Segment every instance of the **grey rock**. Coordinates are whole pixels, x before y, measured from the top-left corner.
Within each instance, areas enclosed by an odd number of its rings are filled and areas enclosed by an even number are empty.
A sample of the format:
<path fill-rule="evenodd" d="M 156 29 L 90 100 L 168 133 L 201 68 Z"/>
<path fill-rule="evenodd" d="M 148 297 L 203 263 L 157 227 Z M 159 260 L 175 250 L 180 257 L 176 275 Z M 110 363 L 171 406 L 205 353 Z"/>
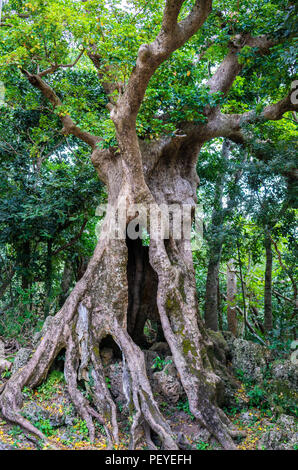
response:
<path fill-rule="evenodd" d="M 241 339 L 236 338 L 230 342 L 230 352 L 232 359 L 232 365 L 235 370 L 241 370 L 243 373 L 245 378 L 252 380 L 256 382 L 261 383 L 263 379 L 263 372 L 266 368 L 270 353 L 265 347 L 255 343 Z"/>
<path fill-rule="evenodd" d="M 118 402 L 122 404 L 126 403 L 126 399 L 123 390 L 123 366 L 121 362 L 117 363 L 114 363 L 107 367 L 106 366 L 105 373 L 109 380 L 109 385 L 110 391 L 112 395 L 115 399 Z"/>
<path fill-rule="evenodd" d="M 166 342 L 156 342 L 158 343 L 154 343 L 150 348 L 150 351 L 154 351 L 158 353 L 158 354 L 167 355 L 171 354 L 170 348 Z"/>
<path fill-rule="evenodd" d="M 187 439 L 185 435 L 183 433 L 179 432 L 177 438 L 177 443 L 179 447 L 179 449 L 183 450 L 187 450 L 191 449 L 191 447 L 190 443 Z"/>
<path fill-rule="evenodd" d="M 212 330 L 208 329 L 208 331 L 207 329 L 208 335 L 211 340 L 213 344 L 214 350 L 214 354 L 215 356 L 221 363 L 226 364 L 228 353 L 229 355 L 229 348 L 228 344 L 226 340 L 221 332 L 216 332 Z"/>
<path fill-rule="evenodd" d="M 15 357 L 13 365 L 11 370 L 13 374 L 23 367 L 27 364 L 31 356 L 32 352 L 32 350 L 28 348 L 21 348 L 17 353 Z"/>
<path fill-rule="evenodd" d="M 0 358 L 0 377 L 1 375 L 4 371 L 9 371 L 11 369 L 12 365 L 12 363 L 3 358 Z"/>
<path fill-rule="evenodd" d="M 193 437 L 193 441 L 194 441 L 197 443 L 202 441 L 208 443 L 211 437 L 211 435 L 209 431 L 205 428 L 199 428 L 198 434 L 197 432 Z"/>
<path fill-rule="evenodd" d="M 41 406 L 36 403 L 32 402 L 24 406 L 22 413 L 28 420 L 34 424 L 41 420 L 49 420 L 50 425 L 53 427 L 59 427 L 63 425 L 65 421 L 65 416 L 59 415 L 52 413 L 48 410 L 46 410 Z"/>
<path fill-rule="evenodd" d="M 298 392 L 298 366 L 293 363 L 289 360 L 286 361 L 276 361 L 272 364 L 271 373 L 273 380 L 279 381 L 286 386 L 292 390 Z"/>
<path fill-rule="evenodd" d="M 256 418 L 251 412 L 247 411 L 240 413 L 240 420 L 245 424 L 250 424 L 254 422 Z"/>
<path fill-rule="evenodd" d="M 17 449 L 12 446 L 8 444 L 4 443 L 1 440 L 0 442 L 0 451 L 7 450 L 15 450 Z"/>
<path fill-rule="evenodd" d="M 101 348 L 100 354 L 103 365 L 103 366 L 107 366 L 107 365 L 111 364 L 113 357 L 113 349 L 111 348 L 103 348 L 102 350 Z"/>
<path fill-rule="evenodd" d="M 298 430 L 297 421 L 294 417 L 282 414 L 278 419 L 274 425 L 262 436 L 259 442 L 259 449 L 268 450 L 293 450 L 298 444 Z"/>
<path fill-rule="evenodd" d="M 9 371 L 10 370 L 12 366 L 11 362 L 7 361 L 5 358 L 5 347 L 4 342 L 3 342 L 0 337 L 0 376 L 1 374 L 1 373 L 7 370 Z"/>
<path fill-rule="evenodd" d="M 166 364 L 162 371 L 153 373 L 154 384 L 156 391 L 160 393 L 171 402 L 175 404 L 179 399 L 183 392 L 183 389 L 180 382 L 178 378 L 177 371 L 171 356 L 166 357 L 166 362 L 170 363 Z"/>

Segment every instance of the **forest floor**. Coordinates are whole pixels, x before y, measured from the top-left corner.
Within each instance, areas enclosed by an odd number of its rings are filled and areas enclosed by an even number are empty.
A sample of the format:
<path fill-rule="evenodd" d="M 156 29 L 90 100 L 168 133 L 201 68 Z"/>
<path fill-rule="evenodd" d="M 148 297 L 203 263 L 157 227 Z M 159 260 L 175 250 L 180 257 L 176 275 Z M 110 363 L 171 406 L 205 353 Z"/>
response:
<path fill-rule="evenodd" d="M 72 450 L 104 450 L 108 447 L 102 426 L 96 424 L 96 437 L 95 442 L 91 443 L 88 437 L 88 430 L 84 421 L 76 416 L 68 394 L 62 373 L 58 371 L 53 371 L 47 381 L 35 390 L 24 389 L 24 410 L 31 414 L 35 426 L 47 436 L 49 442 L 44 442 L 29 434 L 19 427 L 7 422 L 0 416 L 0 444 L 5 448 L 19 450 L 44 450 L 49 449 Z M 250 407 L 243 410 L 230 410 L 229 415 L 232 422 L 240 430 L 246 432 L 246 437 L 241 439 L 236 446 L 241 450 L 257 450 L 259 441 L 263 433 L 272 426 L 272 416 L 265 411 L 254 407 Z M 188 408 L 188 403 L 180 401 L 175 406 L 163 401 L 162 397 L 157 397 L 160 406 L 175 432 L 182 432 L 186 438 L 186 447 L 193 448 L 200 450 L 209 450 L 216 449 L 216 446 L 202 440 L 194 442 L 193 437 L 197 428 L 196 423 Z M 123 450 L 128 449 L 129 437 L 129 423 L 121 406 L 119 404 L 119 418 L 120 440 L 119 444 L 114 450 Z M 245 385 L 239 382 L 238 393 L 243 402 L 249 402 Z M 141 449 L 147 448 L 141 445 Z"/>

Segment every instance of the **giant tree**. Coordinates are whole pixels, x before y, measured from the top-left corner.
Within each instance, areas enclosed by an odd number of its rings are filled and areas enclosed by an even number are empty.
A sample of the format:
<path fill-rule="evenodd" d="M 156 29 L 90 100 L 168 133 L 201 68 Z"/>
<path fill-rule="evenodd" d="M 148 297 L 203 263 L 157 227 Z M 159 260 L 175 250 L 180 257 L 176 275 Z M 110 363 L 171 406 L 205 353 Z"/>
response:
<path fill-rule="evenodd" d="M 131 422 L 131 447 L 135 449 L 142 435 L 153 449 L 150 430 L 158 434 L 165 449 L 177 449 L 177 442 L 168 424 L 158 408 L 147 377 L 144 355 L 132 333 L 136 324 L 152 315 L 159 319 L 193 414 L 200 424 L 208 429 L 224 448 L 234 448 L 229 421 L 216 402 L 220 381 L 214 370 L 210 342 L 199 319 L 190 238 L 185 232 L 182 238 L 176 239 L 172 230 L 165 236 L 163 223 L 149 233 L 149 247 L 125 237 L 114 237 L 113 216 L 117 208 L 127 207 L 125 227 L 139 216 L 139 206 L 153 208 L 153 213 L 163 219 L 165 205 L 187 205 L 195 209 L 197 184 L 196 163 L 200 149 L 205 142 L 217 137 L 224 137 L 245 144 L 246 136 L 241 123 L 281 119 L 285 112 L 298 109 L 291 101 L 289 59 L 291 54 L 294 7 L 289 2 L 216 2 L 213 11 L 211 0 L 165 0 L 139 1 L 91 0 L 87 1 L 33 0 L 29 3 L 21 1 L 8 1 L 2 14 L 1 33 L 2 64 L 4 69 L 18 71 L 47 99 L 48 105 L 62 120 L 62 134 L 75 136 L 90 146 L 91 159 L 100 179 L 107 187 L 109 206 L 98 243 L 86 271 L 56 315 L 28 364 L 10 379 L 1 390 L 0 407 L 4 416 L 42 437 L 41 433 L 21 416 L 22 387 L 34 387 L 44 379 L 51 364 L 61 349 L 65 349 L 65 375 L 70 395 L 79 413 L 86 421 L 92 439 L 94 435 L 93 418 L 104 424 L 110 445 L 118 440 L 116 408 L 106 383 L 99 353 L 100 343 L 107 336 L 111 336 L 122 352 L 124 373 L 123 380 Z M 90 67 L 89 62 L 97 71 L 98 79 L 106 93 L 107 119 L 100 119 L 96 109 L 90 109 L 79 92 L 54 78 L 60 70 L 75 67 Z M 247 72 L 253 87 L 260 83 L 263 88 L 262 100 L 255 109 L 247 110 L 240 104 L 222 111 L 235 80 Z M 94 407 L 90 404 L 78 388 L 79 379 L 89 383 Z M 273 65 L 273 58 L 279 61 L 279 80 Z M 266 77 L 271 73 L 275 76 L 269 86 Z"/>

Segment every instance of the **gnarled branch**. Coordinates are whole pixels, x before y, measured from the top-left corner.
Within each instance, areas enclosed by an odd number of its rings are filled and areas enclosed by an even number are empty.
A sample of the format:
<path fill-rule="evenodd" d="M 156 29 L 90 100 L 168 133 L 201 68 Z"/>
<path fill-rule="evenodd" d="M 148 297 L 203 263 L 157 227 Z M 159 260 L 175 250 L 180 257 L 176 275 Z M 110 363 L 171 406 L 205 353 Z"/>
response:
<path fill-rule="evenodd" d="M 61 113 L 59 116 L 63 125 L 62 134 L 71 134 L 77 137 L 85 142 L 89 145 L 94 149 L 96 147 L 96 143 L 101 139 L 95 136 L 88 132 L 84 131 L 77 126 L 72 119 L 68 114 Z M 39 75 L 29 73 L 27 70 L 23 70 L 23 72 L 27 77 L 29 81 L 35 88 L 39 89 L 44 96 L 50 101 L 55 108 L 62 106 L 62 102 L 53 89 L 45 82 L 42 79 Z"/>

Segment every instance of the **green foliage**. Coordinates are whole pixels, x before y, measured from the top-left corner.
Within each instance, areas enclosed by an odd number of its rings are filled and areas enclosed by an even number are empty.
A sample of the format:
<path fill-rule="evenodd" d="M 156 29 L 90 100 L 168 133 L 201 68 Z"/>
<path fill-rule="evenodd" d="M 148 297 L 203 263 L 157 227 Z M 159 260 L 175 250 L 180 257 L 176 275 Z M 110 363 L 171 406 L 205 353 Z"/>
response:
<path fill-rule="evenodd" d="M 63 372 L 57 370 L 53 370 L 49 375 L 46 381 L 38 387 L 38 393 L 40 393 L 45 400 L 50 399 L 56 391 L 59 384 L 65 383 L 65 380 Z"/>
<path fill-rule="evenodd" d="M 193 421 L 195 419 L 194 415 L 191 412 L 189 407 L 189 403 L 188 400 L 183 401 L 183 400 L 180 399 L 178 402 L 177 407 L 177 409 L 183 411 L 190 416 L 190 417 Z"/>
<path fill-rule="evenodd" d="M 139 48 L 155 39 L 160 30 L 164 4 L 164 0 L 126 0 L 89 0 L 85 2 L 57 0 L 11 0 L 3 5 L 2 16 L 7 25 L 0 28 L 0 71 L 1 89 L 0 114 L 0 336 L 18 338 L 22 343 L 30 342 L 32 332 L 40 329 L 45 316 L 58 310 L 70 290 L 82 274 L 85 261 L 92 255 L 96 242 L 96 205 L 107 200 L 106 191 L 96 177 L 87 145 L 61 131 L 60 117 L 70 116 L 81 128 L 100 137 L 98 149 L 117 149 L 117 137 L 107 104 L 109 100 L 116 102 L 134 69 Z M 197 198 L 204 212 L 204 238 L 202 248 L 193 253 L 199 304 L 203 312 L 208 268 L 217 265 L 219 272 L 219 294 L 227 291 L 226 275 L 227 261 L 233 258 L 237 272 L 237 294 L 235 302 L 253 326 L 251 332 L 244 328 L 244 336 L 255 341 L 266 341 L 276 357 L 287 357 L 297 324 L 294 311 L 297 250 L 297 184 L 291 176 L 297 165 L 297 118 L 290 113 L 271 123 L 259 120 L 264 107 L 285 97 L 297 73 L 295 35 L 297 27 L 297 7 L 286 0 L 245 0 L 240 2 L 215 0 L 212 12 L 203 26 L 183 47 L 173 53 L 158 69 L 149 82 L 136 122 L 137 134 L 141 142 L 159 139 L 163 143 L 177 131 L 207 124 L 206 110 L 219 108 L 222 114 L 251 112 L 251 124 L 242 123 L 242 130 L 247 140 L 247 146 L 231 145 L 228 158 L 221 152 L 222 138 L 207 142 L 200 153 L 196 169 L 201 183 Z M 228 93 L 210 93 L 207 82 L 242 33 L 246 38 L 262 35 L 281 41 L 266 55 L 244 43 L 237 57 L 242 68 Z M 249 382 L 241 370 L 237 374 L 247 387 L 250 406 L 266 407 L 270 405 L 295 413 L 292 397 L 271 390 L 269 370 L 267 389 Z M 264 277 L 265 265 L 264 238 L 268 231 L 275 243 L 273 266 L 273 331 L 264 333 Z M 54 107 L 27 81 L 27 75 L 50 69 L 53 73 L 44 73 L 44 78 L 64 104 Z M 38 390 L 43 399 L 48 399 L 63 380 L 63 375 L 55 370 Z M 223 328 L 227 328 L 227 304 L 222 297 L 218 309 Z M 161 370 L 170 362 L 158 356 L 153 363 L 152 369 Z M 184 1 L 179 20 L 185 18 L 195 0 Z M 40 428 L 47 436 L 53 433 L 49 421 L 39 421 Z M 100 57 L 100 71 L 98 75 L 90 56 L 90 50 Z M 64 269 L 70 266 L 69 285 L 64 293 Z M 177 407 L 191 416 L 188 402 L 180 400 Z M 119 83 L 108 98 L 105 82 Z M 86 436 L 86 423 L 79 419 L 76 424 L 82 434 Z M 149 247 L 150 235 L 146 232 L 141 243 Z M 235 407 L 228 411 L 235 415 L 240 408 Z M 245 286 L 239 281 L 241 267 Z M 90 393 L 83 389 L 82 394 L 89 399 Z M 199 448 L 206 448 L 207 444 L 200 441 Z M 150 338 L 148 323 L 144 332 Z M 9 378 L 7 370 L 2 376 Z M 106 378 L 107 388 L 112 386 Z M 31 391 L 24 390 L 29 398 Z"/>
<path fill-rule="evenodd" d="M 9 431 L 8 432 L 15 440 L 18 437 L 23 435 L 24 433 L 23 429 L 19 428 L 21 427 L 17 425 L 13 425 L 12 429 Z"/>
<path fill-rule="evenodd" d="M 6 368 L 5 370 L 1 372 L 1 376 L 6 379 L 10 378 L 12 374 L 11 371 Z"/>
<path fill-rule="evenodd" d="M 255 385 L 247 394 L 249 398 L 249 402 L 250 406 L 258 406 L 262 405 L 263 409 L 264 408 L 266 396 L 266 393 L 264 389 L 262 389 L 259 385 Z"/>
<path fill-rule="evenodd" d="M 153 369 L 163 370 L 166 365 L 172 363 L 172 360 L 166 360 L 162 358 L 159 356 L 157 356 L 153 361 L 153 365 L 150 367 Z"/>
<path fill-rule="evenodd" d="M 111 387 L 110 378 L 109 377 L 105 377 L 105 381 L 108 389 L 112 388 Z"/>
<path fill-rule="evenodd" d="M 210 445 L 202 440 L 201 440 L 196 443 L 196 449 L 199 450 L 208 450 L 210 446 L 208 446 Z"/>
<path fill-rule="evenodd" d="M 49 419 L 42 419 L 34 423 L 34 426 L 42 432 L 45 436 L 49 437 L 55 434 L 55 432 L 56 432 L 51 424 Z"/>
<path fill-rule="evenodd" d="M 82 436 L 84 440 L 89 440 L 89 431 L 85 420 L 79 418 L 75 420 L 74 427 L 78 433 Z"/>

